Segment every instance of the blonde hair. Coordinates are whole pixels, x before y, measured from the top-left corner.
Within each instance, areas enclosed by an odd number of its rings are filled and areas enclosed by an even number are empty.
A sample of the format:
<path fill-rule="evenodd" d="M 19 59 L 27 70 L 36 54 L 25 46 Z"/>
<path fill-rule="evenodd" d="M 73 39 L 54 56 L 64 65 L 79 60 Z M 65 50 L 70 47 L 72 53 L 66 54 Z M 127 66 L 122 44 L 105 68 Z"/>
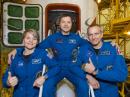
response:
<path fill-rule="evenodd" d="M 24 39 L 27 33 L 32 33 L 33 35 L 37 40 L 39 43 L 40 38 L 39 40 L 39 35 L 37 31 L 33 29 L 28 29 L 24 31 L 22 38 L 22 41 Z"/>

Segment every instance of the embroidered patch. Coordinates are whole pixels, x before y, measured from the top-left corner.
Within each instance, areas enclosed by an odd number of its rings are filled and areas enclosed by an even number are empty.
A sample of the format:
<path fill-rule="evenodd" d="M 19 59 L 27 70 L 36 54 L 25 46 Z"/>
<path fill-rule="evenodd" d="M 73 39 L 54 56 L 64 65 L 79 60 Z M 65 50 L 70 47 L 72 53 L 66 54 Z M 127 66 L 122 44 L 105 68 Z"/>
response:
<path fill-rule="evenodd" d="M 78 51 L 78 49 L 74 49 L 72 52 L 72 61 L 73 63 L 77 61 Z"/>
<path fill-rule="evenodd" d="M 41 58 L 37 59 L 32 59 L 32 64 L 40 64 L 41 62 Z"/>
<path fill-rule="evenodd" d="M 18 66 L 23 66 L 24 65 L 22 61 L 19 61 L 18 64 Z"/>
<path fill-rule="evenodd" d="M 106 70 L 112 70 L 113 66 L 112 65 L 108 65 L 106 68 Z"/>
<path fill-rule="evenodd" d="M 88 51 L 88 55 L 90 58 L 93 54 L 91 51 Z"/>
<path fill-rule="evenodd" d="M 76 44 L 76 40 L 74 39 L 69 39 L 69 43 L 72 44 Z"/>
<path fill-rule="evenodd" d="M 111 54 L 110 51 L 104 51 L 100 52 L 100 55 L 110 55 Z"/>
<path fill-rule="evenodd" d="M 62 38 L 58 38 L 57 40 L 56 38 L 56 43 L 63 43 L 63 39 Z"/>

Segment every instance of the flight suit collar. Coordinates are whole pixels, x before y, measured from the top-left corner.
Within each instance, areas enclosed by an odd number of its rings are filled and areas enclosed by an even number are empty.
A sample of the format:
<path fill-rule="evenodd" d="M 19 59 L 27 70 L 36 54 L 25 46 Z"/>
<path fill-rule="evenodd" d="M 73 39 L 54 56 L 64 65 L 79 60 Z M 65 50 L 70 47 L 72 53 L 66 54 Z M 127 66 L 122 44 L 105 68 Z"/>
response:
<path fill-rule="evenodd" d="M 22 57 L 23 59 L 23 52 L 25 49 L 23 47 L 23 49 L 18 52 L 17 51 L 18 56 Z M 29 56 L 32 58 L 33 57 L 35 53 L 33 53 L 38 49 L 35 48 L 34 52 Z"/>
<path fill-rule="evenodd" d="M 93 47 L 89 41 L 89 45 L 88 49 L 93 52 L 95 52 L 95 51 Z M 105 46 L 105 44 L 103 40 L 102 41 L 103 43 L 100 49 L 99 50 L 99 54 L 102 50 L 103 52 L 103 50 Z M 95 53 L 95 54 L 96 54 L 97 53 Z"/>
<path fill-rule="evenodd" d="M 70 31 L 68 35 L 63 35 L 62 32 L 57 32 L 60 34 L 58 35 L 65 36 L 71 36 L 72 35 L 72 31 L 71 33 Z"/>

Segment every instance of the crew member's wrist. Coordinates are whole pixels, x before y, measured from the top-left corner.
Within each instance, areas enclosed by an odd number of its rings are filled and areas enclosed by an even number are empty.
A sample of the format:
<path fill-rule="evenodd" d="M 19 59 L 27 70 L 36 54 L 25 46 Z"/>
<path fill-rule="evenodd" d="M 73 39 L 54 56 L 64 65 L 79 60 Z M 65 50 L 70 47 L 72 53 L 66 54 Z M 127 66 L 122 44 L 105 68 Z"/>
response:
<path fill-rule="evenodd" d="M 47 79 L 48 77 L 47 73 L 45 76 L 44 74 L 44 78 Z"/>
<path fill-rule="evenodd" d="M 92 73 L 93 75 L 97 75 L 99 71 L 96 67 L 95 69 Z"/>

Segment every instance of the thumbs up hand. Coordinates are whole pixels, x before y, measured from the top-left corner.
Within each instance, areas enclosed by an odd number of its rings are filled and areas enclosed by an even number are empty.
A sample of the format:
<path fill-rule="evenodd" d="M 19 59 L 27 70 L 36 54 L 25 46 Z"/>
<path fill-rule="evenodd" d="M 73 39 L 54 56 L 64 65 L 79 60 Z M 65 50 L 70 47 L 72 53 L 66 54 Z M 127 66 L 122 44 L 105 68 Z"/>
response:
<path fill-rule="evenodd" d="M 86 63 L 84 67 L 84 69 L 87 73 L 91 73 L 90 74 L 94 72 L 95 68 L 95 67 L 92 62 L 91 58 L 89 58 L 89 63 Z"/>
<path fill-rule="evenodd" d="M 16 86 L 18 83 L 18 78 L 16 76 L 12 76 L 11 72 L 8 72 L 8 77 L 7 84 L 12 87 Z"/>

